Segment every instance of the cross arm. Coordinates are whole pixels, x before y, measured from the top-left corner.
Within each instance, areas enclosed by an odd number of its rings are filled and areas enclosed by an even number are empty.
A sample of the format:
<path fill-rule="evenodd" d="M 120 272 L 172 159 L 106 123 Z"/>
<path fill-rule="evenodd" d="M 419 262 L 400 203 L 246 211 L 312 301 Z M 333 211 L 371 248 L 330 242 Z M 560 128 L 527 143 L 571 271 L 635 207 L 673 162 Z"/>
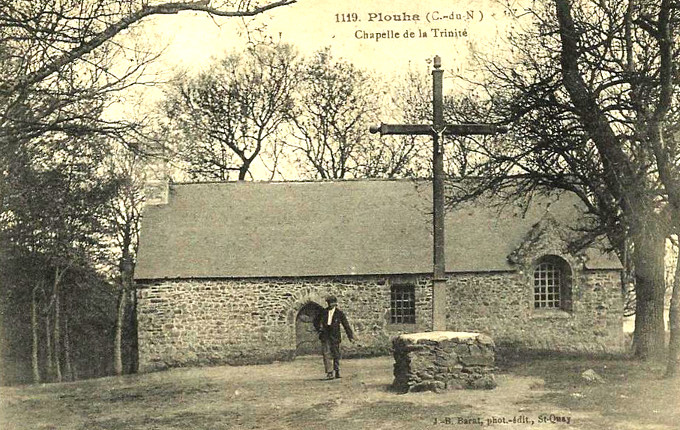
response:
<path fill-rule="evenodd" d="M 438 134 L 434 127 L 428 124 L 386 124 L 382 123 L 378 126 L 370 126 L 370 133 L 378 133 L 382 136 L 387 135 L 434 135 Z M 486 124 L 444 124 L 443 135 L 455 135 L 459 136 L 468 135 L 486 135 L 502 133 L 506 133 L 509 129 L 505 126 L 501 126 Z"/>

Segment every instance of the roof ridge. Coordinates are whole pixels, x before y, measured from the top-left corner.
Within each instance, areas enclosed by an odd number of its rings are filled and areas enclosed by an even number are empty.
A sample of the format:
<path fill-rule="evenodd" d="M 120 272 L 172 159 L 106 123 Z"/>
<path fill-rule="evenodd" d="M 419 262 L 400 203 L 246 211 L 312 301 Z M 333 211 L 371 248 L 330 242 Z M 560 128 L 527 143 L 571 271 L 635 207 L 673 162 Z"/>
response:
<path fill-rule="evenodd" d="M 421 177 L 416 178 L 355 178 L 333 179 L 290 180 L 277 180 L 271 181 L 267 180 L 245 181 L 190 181 L 170 182 L 170 186 L 181 185 L 190 185 L 231 184 L 285 184 L 308 183 L 314 184 L 331 183 L 373 182 L 416 182 L 431 181 L 433 178 Z"/>

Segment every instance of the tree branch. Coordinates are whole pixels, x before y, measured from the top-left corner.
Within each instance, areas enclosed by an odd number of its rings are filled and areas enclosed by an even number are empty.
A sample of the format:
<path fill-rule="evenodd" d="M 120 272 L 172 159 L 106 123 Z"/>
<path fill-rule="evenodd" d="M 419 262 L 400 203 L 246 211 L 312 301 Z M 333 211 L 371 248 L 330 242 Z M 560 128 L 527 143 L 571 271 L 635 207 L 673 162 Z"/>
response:
<path fill-rule="evenodd" d="M 65 66 L 91 52 L 134 24 L 152 15 L 161 15 L 176 14 L 183 11 L 198 11 L 221 17 L 250 17 L 275 8 L 296 3 L 297 0 L 280 0 L 251 9 L 230 11 L 225 11 L 209 6 L 210 0 L 200 0 L 193 2 L 171 2 L 154 5 L 145 5 L 139 10 L 123 17 L 116 22 L 109 25 L 102 31 L 95 34 L 91 38 L 47 63 L 37 70 L 24 76 L 8 87 L 0 87 L 0 91 L 8 93 L 20 91 L 45 79 Z"/>

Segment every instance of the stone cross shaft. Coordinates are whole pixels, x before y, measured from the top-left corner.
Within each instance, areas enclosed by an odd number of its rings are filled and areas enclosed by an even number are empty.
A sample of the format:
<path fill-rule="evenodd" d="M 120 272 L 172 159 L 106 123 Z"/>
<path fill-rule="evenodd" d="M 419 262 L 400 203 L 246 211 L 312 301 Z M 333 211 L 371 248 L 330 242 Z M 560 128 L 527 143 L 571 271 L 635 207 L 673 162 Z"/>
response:
<path fill-rule="evenodd" d="M 444 200 L 443 137 L 447 135 L 463 136 L 468 135 L 487 135 L 507 132 L 507 127 L 485 124 L 451 124 L 445 123 L 443 113 L 442 77 L 441 60 L 439 56 L 434 56 L 433 81 L 433 124 L 383 124 L 369 128 L 371 133 L 380 133 L 380 135 L 428 135 L 433 137 L 433 266 L 432 313 L 432 331 L 446 330 L 446 295 L 444 227 Z"/>

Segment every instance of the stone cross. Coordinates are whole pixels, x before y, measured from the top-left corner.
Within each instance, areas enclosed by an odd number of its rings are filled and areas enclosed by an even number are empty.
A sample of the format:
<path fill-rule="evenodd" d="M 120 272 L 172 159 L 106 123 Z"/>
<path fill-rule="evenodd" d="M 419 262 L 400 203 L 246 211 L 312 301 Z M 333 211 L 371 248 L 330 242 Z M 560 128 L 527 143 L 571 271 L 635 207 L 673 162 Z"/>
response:
<path fill-rule="evenodd" d="M 380 133 L 380 135 L 428 135 L 433 137 L 433 264 L 432 309 L 432 331 L 446 330 L 446 293 L 444 231 L 444 182 L 443 159 L 443 136 L 448 135 L 462 136 L 469 135 L 486 135 L 507 132 L 507 127 L 484 124 L 448 124 L 444 122 L 443 112 L 442 77 L 441 60 L 439 56 L 434 56 L 433 81 L 433 124 L 383 124 L 369 128 L 371 133 Z"/>

